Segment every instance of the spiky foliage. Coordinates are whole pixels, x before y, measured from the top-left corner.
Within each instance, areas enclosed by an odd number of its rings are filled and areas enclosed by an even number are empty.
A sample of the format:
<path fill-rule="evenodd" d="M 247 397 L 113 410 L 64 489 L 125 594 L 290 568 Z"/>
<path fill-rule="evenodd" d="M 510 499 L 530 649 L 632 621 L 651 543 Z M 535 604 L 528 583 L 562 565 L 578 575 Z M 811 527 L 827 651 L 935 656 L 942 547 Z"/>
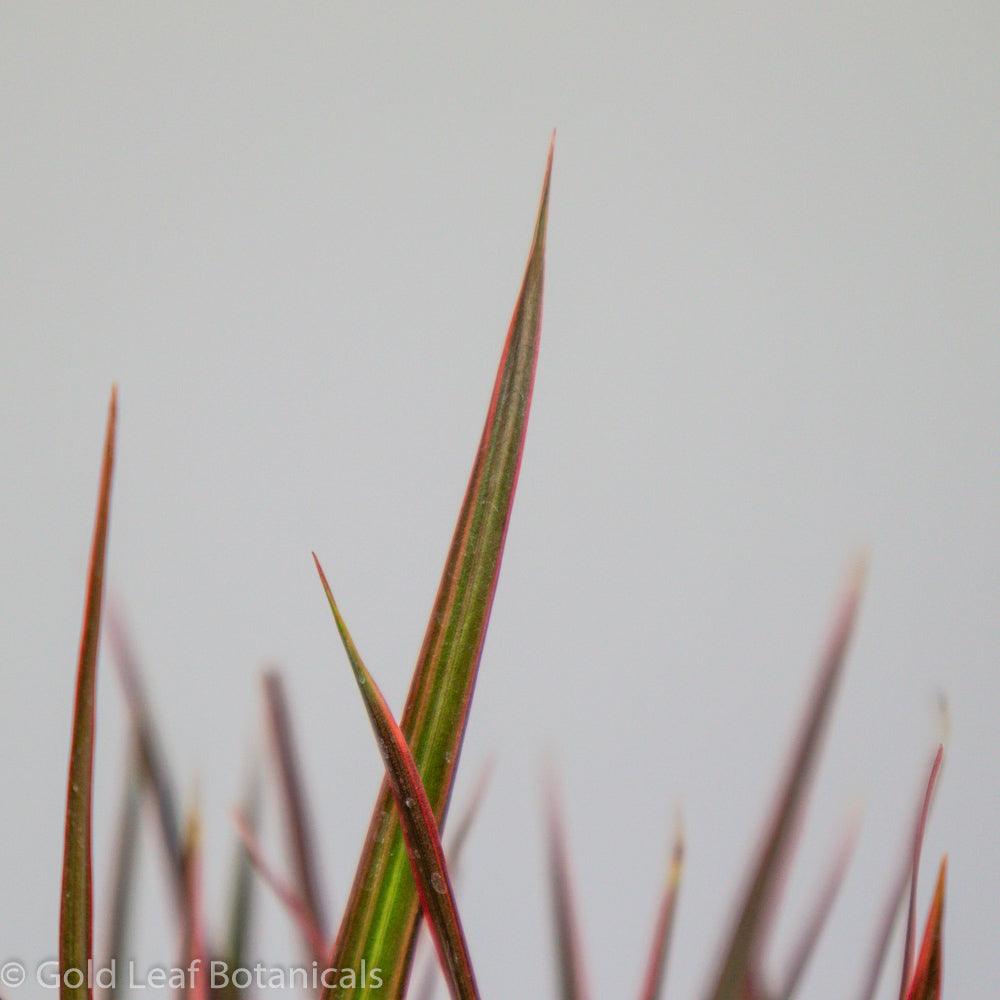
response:
<path fill-rule="evenodd" d="M 327 1000 L 366 996 L 397 998 L 406 996 L 421 910 L 439 957 L 441 974 L 453 998 L 472 1000 L 480 995 L 450 876 L 483 792 L 481 783 L 446 855 L 440 839 L 456 775 L 522 457 L 540 338 L 545 247 L 552 159 L 550 150 L 527 266 L 506 338 L 482 435 L 406 703 L 398 723 L 356 647 L 317 558 L 316 568 L 384 763 L 385 779 L 335 940 L 327 938 L 326 901 L 318 878 L 312 831 L 287 700 L 279 675 L 269 671 L 263 688 L 289 849 L 290 879 L 269 864 L 256 837 L 257 783 L 254 777 L 236 819 L 240 842 L 229 931 L 217 949 L 201 914 L 200 820 L 196 811 L 182 830 L 168 772 L 142 686 L 137 659 L 120 620 L 115 618 L 111 635 L 134 731 L 113 887 L 108 955 L 124 955 L 141 796 L 153 801 L 187 958 L 223 953 L 234 966 L 244 962 L 248 953 L 251 871 L 255 871 L 282 903 L 300 932 L 306 955 L 326 968 L 379 968 L 380 983 L 339 980 L 326 991 Z M 765 980 L 763 959 L 765 946 L 856 619 L 864 574 L 859 563 L 844 590 L 778 793 L 737 905 L 705 1000 L 790 1000 L 796 992 L 847 867 L 857 830 L 850 826 L 777 987 Z M 85 969 L 92 956 L 91 825 L 96 673 L 114 450 L 116 397 L 111 395 L 78 666 L 68 785 L 59 960 L 64 971 Z M 891 885 L 860 985 L 859 1000 L 873 1000 L 892 930 L 906 894 L 908 899 L 899 1000 L 938 1000 L 941 986 L 945 867 L 943 862 L 918 954 L 915 901 L 922 840 L 942 757 L 936 751 L 909 839 L 906 866 Z M 554 787 L 550 796 L 550 864 L 559 989 L 564 1000 L 582 1000 L 590 995 L 565 834 Z M 683 843 L 678 826 L 644 969 L 637 967 L 640 1000 L 662 997 L 682 871 Z M 62 987 L 63 1000 L 89 1000 L 91 990 L 84 984 Z M 417 986 L 417 1000 L 429 997 L 434 981 L 425 974 Z M 208 995 L 203 977 L 189 991 L 200 997 Z"/>

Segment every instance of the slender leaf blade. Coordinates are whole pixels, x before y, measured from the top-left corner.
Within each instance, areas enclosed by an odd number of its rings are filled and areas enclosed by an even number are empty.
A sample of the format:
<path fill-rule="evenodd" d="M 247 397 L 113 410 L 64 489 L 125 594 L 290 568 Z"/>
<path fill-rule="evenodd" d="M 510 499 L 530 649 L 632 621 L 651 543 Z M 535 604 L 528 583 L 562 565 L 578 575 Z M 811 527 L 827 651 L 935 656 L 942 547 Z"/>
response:
<path fill-rule="evenodd" d="M 588 979 L 585 971 L 566 835 L 554 781 L 550 779 L 548 793 L 548 835 L 549 855 L 548 862 L 559 989 L 559 996 L 564 1000 L 586 1000 L 589 996 Z"/>
<path fill-rule="evenodd" d="M 876 934 L 859 993 L 860 1000 L 873 1000 L 887 955 L 892 933 L 907 887 L 912 882 L 914 845 L 922 841 L 923 832 L 943 758 L 943 747 L 939 746 L 932 759 L 925 785 L 922 787 L 912 831 L 909 835 L 905 861 L 890 888 L 889 894 L 880 916 Z"/>
<path fill-rule="evenodd" d="M 905 934 L 900 990 L 900 1000 L 904 1000 L 913 965 L 913 944 L 916 931 L 916 904 L 917 886 L 921 854 L 926 825 L 943 757 L 943 747 L 939 746 L 932 763 L 924 798 L 918 817 L 913 840 L 908 913 Z"/>
<path fill-rule="evenodd" d="M 247 966 L 248 951 L 254 907 L 254 891 L 253 868 L 247 851 L 239 844 L 237 850 L 233 870 L 226 944 L 226 962 L 230 971 Z M 251 772 L 244 796 L 241 814 L 249 830 L 255 833 L 260 819 L 260 786 L 259 773 L 255 766 Z M 225 992 L 228 997 L 239 997 L 246 992 L 234 984 L 231 977 Z"/>
<path fill-rule="evenodd" d="M 453 881 L 457 887 L 461 879 L 461 862 L 463 853 L 489 784 L 493 768 L 492 758 L 484 765 L 477 778 L 471 797 L 449 833 L 446 855 Z M 431 1000 L 433 995 L 439 973 L 439 964 L 434 953 L 429 953 L 413 993 L 415 1000 Z M 418 940 L 418 952 L 421 945 Z"/>
<path fill-rule="evenodd" d="M 415 880 L 421 905 L 436 946 L 451 994 L 455 1000 L 478 1000 L 478 990 L 435 818 L 410 749 L 381 692 L 365 666 L 337 606 L 325 575 L 317 558 L 316 566 L 347 655 L 374 730 L 401 823 L 412 873 Z"/>
<path fill-rule="evenodd" d="M 640 1000 L 657 1000 L 662 994 L 666 965 L 680 884 L 683 868 L 684 842 L 682 827 L 678 824 L 671 855 L 665 887 L 657 914 L 644 981 L 640 993 Z"/>
<path fill-rule="evenodd" d="M 106 988 L 105 995 L 109 1000 L 122 995 L 124 987 L 123 971 L 126 966 L 139 843 L 143 778 L 141 755 L 137 746 L 133 746 L 128 759 L 125 786 L 113 856 L 113 875 L 107 941 L 107 950 L 104 968 L 114 969 L 116 974 L 111 985 Z"/>
<path fill-rule="evenodd" d="M 293 736 L 291 717 L 283 680 L 280 674 L 273 670 L 267 672 L 263 679 L 263 690 L 284 806 L 283 813 L 286 826 L 286 833 L 299 895 L 311 913 L 311 921 L 325 937 L 326 924 L 313 837 L 313 828 Z"/>
<path fill-rule="evenodd" d="M 522 454 L 537 360 L 541 322 L 545 248 L 552 155 L 550 148 L 535 229 L 525 273 L 503 350 L 484 428 L 401 721 L 438 824 L 443 824 L 458 761 L 496 585 Z M 380 791 L 330 964 L 338 968 L 359 968 L 362 960 L 383 970 L 384 986 L 364 996 L 397 998 L 406 992 L 419 909 L 399 824 L 391 807 L 392 793 L 387 781 Z M 337 985 L 328 992 L 329 1000 L 360 998 L 361 990 Z"/>
<path fill-rule="evenodd" d="M 254 870 L 279 901 L 297 927 L 312 959 L 321 967 L 324 962 L 327 946 L 320 929 L 313 921 L 312 912 L 296 891 L 281 878 L 267 861 L 256 837 L 256 833 L 247 817 L 238 811 L 234 815 L 235 824 L 246 854 Z"/>
<path fill-rule="evenodd" d="M 781 989 L 777 992 L 777 1000 L 791 1000 L 796 994 L 802 978 L 838 896 L 857 843 L 859 825 L 856 818 L 851 821 L 834 857 L 809 916 L 805 922 L 798 940 L 792 949 L 791 956 Z"/>
<path fill-rule="evenodd" d="M 809 784 L 856 617 L 864 572 L 863 563 L 859 561 L 855 567 L 840 604 L 820 665 L 818 674 L 781 788 L 747 887 L 743 895 L 711 996 L 716 1000 L 739 1000 L 757 971 L 754 967 L 781 882 L 782 871 Z"/>
<path fill-rule="evenodd" d="M 189 918 L 186 908 L 189 896 L 184 861 L 183 835 L 173 785 L 153 716 L 144 687 L 138 657 L 121 615 L 113 605 L 109 617 L 109 636 L 111 652 L 117 668 L 132 726 L 140 751 L 145 778 L 145 785 L 154 802 L 160 835 L 173 891 L 176 912 L 183 928 Z"/>
<path fill-rule="evenodd" d="M 188 973 L 186 980 L 187 989 L 182 992 L 193 1000 L 209 1000 L 209 982 L 206 961 L 207 955 L 206 940 L 203 919 L 202 858 L 203 853 L 201 812 L 196 798 L 194 806 L 189 814 L 183 839 L 184 870 L 186 877 L 187 902 L 184 911 L 190 916 L 185 925 L 184 950 Z"/>
<path fill-rule="evenodd" d="M 91 550 L 85 605 L 79 652 L 68 780 L 60 920 L 60 1000 L 89 1000 L 92 993 L 86 978 L 93 950 L 92 821 L 96 680 L 115 446 L 117 395 L 113 388 L 108 409 L 100 483 Z M 82 975 L 80 986 L 69 985 L 66 975 L 71 969 Z"/>

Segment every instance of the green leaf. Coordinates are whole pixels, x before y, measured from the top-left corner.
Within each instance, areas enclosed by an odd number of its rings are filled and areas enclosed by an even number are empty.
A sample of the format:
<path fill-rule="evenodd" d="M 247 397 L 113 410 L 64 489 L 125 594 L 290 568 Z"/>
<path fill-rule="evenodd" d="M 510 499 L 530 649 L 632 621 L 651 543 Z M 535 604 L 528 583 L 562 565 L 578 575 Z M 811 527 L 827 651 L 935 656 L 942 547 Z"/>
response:
<path fill-rule="evenodd" d="M 455 775 L 495 589 L 521 460 L 539 345 L 548 200 L 552 155 L 550 150 L 530 254 L 500 362 L 485 425 L 401 721 L 436 819 L 443 824 Z M 360 969 L 362 960 L 382 971 L 384 987 L 366 991 L 338 985 L 328 992 L 329 1000 L 397 998 L 406 992 L 418 917 L 418 902 L 388 782 L 379 794 L 330 965 L 340 969 Z"/>
<path fill-rule="evenodd" d="M 400 820 L 412 874 L 416 882 L 421 906 L 433 937 L 452 997 L 456 1000 L 478 1000 L 478 990 L 435 818 L 407 742 L 376 683 L 365 666 L 337 606 L 325 575 L 317 558 L 316 566 L 347 655 L 375 733 Z"/>
<path fill-rule="evenodd" d="M 83 622 L 79 653 L 68 781 L 60 920 L 60 938 L 61 1000 L 87 1000 L 92 994 L 87 982 L 87 973 L 93 952 L 92 816 L 96 678 L 114 455 L 117 405 L 116 392 L 113 388 L 109 404 L 99 491 L 91 551 Z M 77 986 L 73 977 L 78 973 L 83 981 Z M 71 985 L 66 984 L 67 974 L 72 970 Z"/>
<path fill-rule="evenodd" d="M 847 586 L 822 658 L 817 678 L 770 821 L 747 888 L 742 898 L 711 996 L 716 1000 L 742 1000 L 742 995 L 752 984 L 763 936 L 770 919 L 781 881 L 780 877 L 809 785 L 856 616 L 863 577 L 863 564 L 859 561 Z"/>

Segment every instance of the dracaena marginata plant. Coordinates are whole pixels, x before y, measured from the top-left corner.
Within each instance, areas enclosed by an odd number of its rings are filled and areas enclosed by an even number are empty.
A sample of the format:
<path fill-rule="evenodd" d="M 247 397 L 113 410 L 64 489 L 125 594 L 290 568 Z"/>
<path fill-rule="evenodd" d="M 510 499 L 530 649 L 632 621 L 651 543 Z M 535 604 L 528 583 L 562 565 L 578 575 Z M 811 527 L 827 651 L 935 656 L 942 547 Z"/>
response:
<path fill-rule="evenodd" d="M 233 969 L 246 961 L 253 880 L 258 877 L 276 894 L 301 935 L 303 954 L 321 970 L 353 970 L 350 975 L 325 978 L 324 1000 L 413 997 L 426 1000 L 443 981 L 453 998 L 479 998 L 473 955 L 489 943 L 466 940 L 451 878 L 486 783 L 481 777 L 471 802 L 452 826 L 446 849 L 441 839 L 460 756 L 518 478 L 538 357 L 552 153 L 550 149 L 527 265 L 504 344 L 481 438 L 406 702 L 398 722 L 361 657 L 317 557 L 316 569 L 386 769 L 349 897 L 334 926 L 318 877 L 314 837 L 281 675 L 268 671 L 263 693 L 288 849 L 288 877 L 268 863 L 255 836 L 259 784 L 251 779 L 235 819 L 239 835 L 229 928 L 216 940 L 201 921 L 198 816 L 182 824 L 131 643 L 120 618 L 112 616 L 108 636 L 126 696 L 133 735 L 108 913 L 104 959 L 120 959 L 126 952 L 140 799 L 151 800 L 170 877 L 172 902 L 186 959 L 222 956 Z M 818 887 L 815 905 L 777 981 L 764 973 L 765 943 L 855 620 L 864 574 L 853 572 L 837 609 L 812 692 L 758 848 L 704 995 L 705 1000 L 788 1000 L 794 995 L 842 879 L 855 837 L 852 826 Z M 63 1000 L 90 1000 L 91 986 L 70 974 L 93 960 L 92 803 L 96 679 L 116 425 L 116 396 L 111 394 L 77 673 L 67 799 L 59 948 Z M 906 903 L 905 935 L 899 982 L 899 1000 L 940 998 L 944 861 L 918 949 L 915 897 L 922 837 L 941 760 L 935 752 L 907 841 L 906 856 L 877 915 L 875 940 L 857 962 L 856 992 L 857 1000 L 871 1000 L 878 984 L 895 919 Z M 591 996 L 573 904 L 572 883 L 560 814 L 550 805 L 549 841 L 557 994 L 566 1000 Z M 636 955 L 636 990 L 641 1000 L 663 997 L 684 849 L 679 831 L 671 850 L 644 966 Z M 422 915 L 437 955 L 410 977 Z M 207 997 L 209 989 L 202 975 L 186 992 Z M 377 980 L 357 977 L 361 968 L 379 969 Z M 246 993 L 232 985 L 223 994 Z"/>

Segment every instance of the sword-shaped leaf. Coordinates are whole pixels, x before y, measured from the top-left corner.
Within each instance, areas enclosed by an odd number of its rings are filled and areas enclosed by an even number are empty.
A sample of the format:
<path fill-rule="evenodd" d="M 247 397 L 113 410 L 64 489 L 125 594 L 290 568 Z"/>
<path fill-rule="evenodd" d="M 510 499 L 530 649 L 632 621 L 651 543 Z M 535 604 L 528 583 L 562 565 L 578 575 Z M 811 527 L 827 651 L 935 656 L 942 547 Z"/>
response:
<path fill-rule="evenodd" d="M 923 832 L 943 758 L 943 748 L 938 746 L 931 763 L 928 778 L 920 796 L 912 831 L 909 836 L 905 861 L 890 887 L 889 894 L 880 916 L 876 934 L 859 993 L 860 1000 L 873 1000 L 884 964 L 894 925 L 906 890 L 912 879 L 914 848 L 922 840 Z"/>
<path fill-rule="evenodd" d="M 796 825 L 810 781 L 857 612 L 863 576 L 863 566 L 859 562 L 846 589 L 821 661 L 818 675 L 784 780 L 747 887 L 739 907 L 711 997 L 715 1000 L 740 1000 L 758 971 L 754 966 L 758 959 L 763 936 L 770 918 Z"/>
<path fill-rule="evenodd" d="M 324 590 L 374 730 L 400 820 L 413 877 L 416 883 L 421 905 L 438 951 L 440 962 L 454 1000 L 478 1000 L 478 990 L 435 818 L 410 749 L 381 692 L 363 662 L 337 606 L 325 575 L 317 558 L 316 565 Z"/>
<path fill-rule="evenodd" d="M 486 421 L 401 720 L 401 724 L 438 823 L 443 824 L 459 758 L 498 575 L 521 460 L 538 353 L 541 320 L 545 245 L 552 152 L 550 148 L 535 229 L 524 277 L 502 353 Z M 417 923 L 418 904 L 389 784 L 382 784 L 330 964 L 338 968 L 359 968 L 362 960 L 382 970 L 383 988 L 363 991 L 364 1000 L 401 997 L 406 991 Z M 336 986 L 328 992 L 329 1000 L 362 999 L 362 989 Z"/>
<path fill-rule="evenodd" d="M 60 918 L 60 1000 L 89 1000 L 91 994 L 87 974 L 93 951 L 92 818 L 96 679 L 115 442 L 117 402 L 113 388 L 108 410 L 98 501 L 92 543 L 78 662 L 68 780 Z M 77 972 L 81 980 L 79 986 L 69 984 L 66 979 L 75 984 Z M 73 977 L 65 975 L 71 970 L 77 970 Z"/>

